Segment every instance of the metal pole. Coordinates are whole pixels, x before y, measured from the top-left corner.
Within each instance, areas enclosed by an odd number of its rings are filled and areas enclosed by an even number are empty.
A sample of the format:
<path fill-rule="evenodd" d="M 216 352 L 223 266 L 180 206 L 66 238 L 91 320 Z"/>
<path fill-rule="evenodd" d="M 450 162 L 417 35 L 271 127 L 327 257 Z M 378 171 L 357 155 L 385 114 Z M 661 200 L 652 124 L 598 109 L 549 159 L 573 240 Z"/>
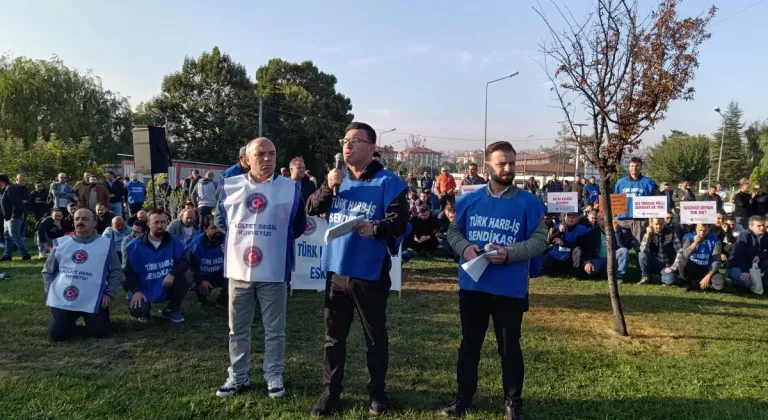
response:
<path fill-rule="evenodd" d="M 490 83 L 489 81 L 486 85 L 485 98 L 485 116 L 484 133 L 483 164 L 483 168 L 485 171 L 485 150 L 487 150 L 487 127 L 488 105 L 488 87 Z"/>
<path fill-rule="evenodd" d="M 156 187 L 155 182 L 154 171 L 150 170 L 151 174 L 152 189 L 153 195 L 153 209 L 155 209 L 157 208 L 156 203 Z"/>
<path fill-rule="evenodd" d="M 721 141 L 719 153 L 719 158 L 717 175 L 716 182 L 720 181 L 721 166 L 722 160 L 722 156 L 724 141 L 725 120 L 723 117 L 723 125 L 721 137 Z M 707 186 L 708 188 L 711 184 Z"/>
<path fill-rule="evenodd" d="M 581 149 L 580 144 L 582 133 L 582 126 L 583 125 L 579 124 L 579 135 L 577 141 L 576 161 L 575 162 L 575 171 L 574 176 L 578 175 L 579 171 L 580 163 L 580 155 Z"/>
<path fill-rule="evenodd" d="M 259 97 L 259 137 L 263 137 L 263 99 Z"/>

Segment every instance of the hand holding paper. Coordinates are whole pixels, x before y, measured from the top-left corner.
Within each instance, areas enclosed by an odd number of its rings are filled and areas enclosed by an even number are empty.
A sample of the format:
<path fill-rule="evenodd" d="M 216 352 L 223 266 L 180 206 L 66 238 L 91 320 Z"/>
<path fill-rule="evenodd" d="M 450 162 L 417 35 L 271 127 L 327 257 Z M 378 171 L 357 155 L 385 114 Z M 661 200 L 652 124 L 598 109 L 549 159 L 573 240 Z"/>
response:
<path fill-rule="evenodd" d="M 487 267 L 489 263 L 489 259 L 485 257 L 493 257 L 498 255 L 498 250 L 493 251 L 484 253 L 469 261 L 462 264 L 462 268 L 476 283 L 480 278 Z"/>
<path fill-rule="evenodd" d="M 325 245 L 329 244 L 332 240 L 345 235 L 353 231 L 359 222 L 366 218 L 362 215 L 356 217 L 345 222 L 327 229 L 325 233 L 324 239 Z"/>

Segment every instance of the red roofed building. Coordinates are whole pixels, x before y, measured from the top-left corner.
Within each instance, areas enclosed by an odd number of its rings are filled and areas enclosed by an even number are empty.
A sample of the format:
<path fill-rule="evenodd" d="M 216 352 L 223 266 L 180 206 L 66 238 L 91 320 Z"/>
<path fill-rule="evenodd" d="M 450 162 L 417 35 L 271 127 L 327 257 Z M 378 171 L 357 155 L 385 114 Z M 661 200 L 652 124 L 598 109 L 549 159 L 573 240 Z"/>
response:
<path fill-rule="evenodd" d="M 442 153 L 423 147 L 416 147 L 414 148 L 406 148 L 405 150 L 397 152 L 397 161 L 412 164 L 417 164 L 427 166 L 433 165 L 438 167 L 441 161 Z"/>

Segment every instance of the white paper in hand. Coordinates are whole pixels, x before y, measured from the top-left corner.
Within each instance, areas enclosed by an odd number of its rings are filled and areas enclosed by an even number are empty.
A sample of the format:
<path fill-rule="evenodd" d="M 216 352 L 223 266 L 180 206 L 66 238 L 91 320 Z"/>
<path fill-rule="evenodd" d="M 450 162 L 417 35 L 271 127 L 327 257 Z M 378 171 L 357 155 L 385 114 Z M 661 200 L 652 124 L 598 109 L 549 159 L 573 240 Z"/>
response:
<path fill-rule="evenodd" d="M 366 218 L 362 215 L 356 217 L 345 222 L 327 229 L 325 233 L 324 239 L 325 245 L 329 244 L 332 240 L 345 235 L 351 232 L 356 225 L 361 221 Z"/>
<path fill-rule="evenodd" d="M 489 263 L 488 259 L 484 256 L 493 256 L 498 255 L 498 251 L 494 250 L 494 251 L 484 253 L 473 259 L 469 261 L 462 264 L 462 268 L 476 283 L 480 278 L 487 267 Z"/>

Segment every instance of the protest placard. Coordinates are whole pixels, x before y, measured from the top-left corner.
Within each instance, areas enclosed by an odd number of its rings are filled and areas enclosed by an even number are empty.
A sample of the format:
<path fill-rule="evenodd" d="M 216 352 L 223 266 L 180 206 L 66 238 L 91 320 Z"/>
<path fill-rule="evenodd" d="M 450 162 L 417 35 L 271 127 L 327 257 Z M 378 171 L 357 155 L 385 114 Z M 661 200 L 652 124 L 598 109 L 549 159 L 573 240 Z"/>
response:
<path fill-rule="evenodd" d="M 664 218 L 667 214 L 667 200 L 666 196 L 654 196 L 650 197 L 632 197 L 632 218 L 646 218 L 659 217 Z"/>
<path fill-rule="evenodd" d="M 701 223 L 708 224 L 712 224 L 716 223 L 717 211 L 717 203 L 714 201 L 680 201 L 680 219 L 682 224 L 696 224 Z"/>
<path fill-rule="evenodd" d="M 611 211 L 614 216 L 620 214 L 624 214 L 628 212 L 627 198 L 627 194 L 610 194 Z M 602 205 L 602 194 L 598 198 L 598 208 L 600 213 L 605 213 Z"/>
<path fill-rule="evenodd" d="M 578 193 L 574 192 L 565 192 L 561 193 L 547 193 L 547 212 L 552 213 L 558 213 L 579 212 Z"/>

